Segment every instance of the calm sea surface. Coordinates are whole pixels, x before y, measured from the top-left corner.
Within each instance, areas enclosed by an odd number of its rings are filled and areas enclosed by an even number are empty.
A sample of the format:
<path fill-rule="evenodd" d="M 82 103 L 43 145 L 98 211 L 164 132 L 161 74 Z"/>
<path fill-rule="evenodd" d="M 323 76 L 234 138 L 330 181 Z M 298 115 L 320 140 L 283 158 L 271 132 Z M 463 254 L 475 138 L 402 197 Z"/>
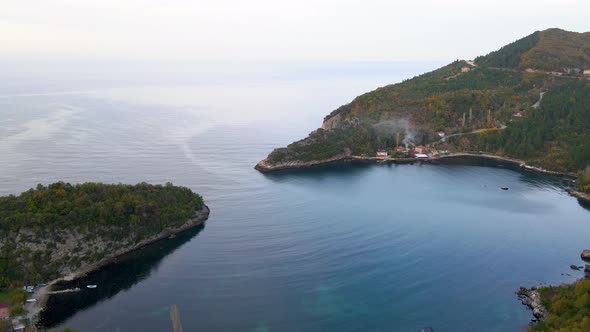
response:
<path fill-rule="evenodd" d="M 142 181 L 186 186 L 203 195 L 212 212 L 205 226 L 125 257 L 120 263 L 74 283 L 83 286 L 92 282 L 98 289 L 51 297 L 41 322 L 47 327 L 72 327 L 85 331 L 170 331 L 169 306 L 177 304 L 185 331 L 415 331 L 429 326 L 438 331 L 523 331 L 531 315 L 514 294 L 518 287 L 572 281 L 582 275 L 569 269 L 569 264 L 579 264 L 579 253 L 590 239 L 590 211 L 564 192 L 561 180 L 503 168 L 476 165 L 338 165 L 265 175 L 252 168 L 274 148 L 301 138 L 321 124 L 322 116 L 361 93 L 433 68 L 437 64 L 349 64 L 340 66 L 275 66 L 218 74 L 212 69 L 175 75 L 154 72 L 135 80 L 125 71 L 108 74 L 60 76 L 57 69 L 28 77 L 14 74 L 0 83 L 0 194 L 15 194 L 41 183 L 93 181 L 135 183 Z"/>

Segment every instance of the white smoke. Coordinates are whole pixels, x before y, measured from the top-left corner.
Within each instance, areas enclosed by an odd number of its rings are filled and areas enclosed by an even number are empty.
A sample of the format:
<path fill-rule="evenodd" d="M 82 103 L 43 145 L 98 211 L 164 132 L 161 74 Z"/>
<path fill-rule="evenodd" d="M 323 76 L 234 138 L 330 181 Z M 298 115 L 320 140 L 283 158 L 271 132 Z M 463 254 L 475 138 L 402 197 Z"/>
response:
<path fill-rule="evenodd" d="M 409 119 L 405 118 L 398 118 L 400 119 L 383 120 L 373 125 L 373 126 L 376 131 L 378 136 L 385 138 L 396 139 L 398 132 L 401 142 L 400 143 L 406 146 L 411 143 L 414 144 L 415 140 L 418 135 L 418 133 L 413 127 Z"/>

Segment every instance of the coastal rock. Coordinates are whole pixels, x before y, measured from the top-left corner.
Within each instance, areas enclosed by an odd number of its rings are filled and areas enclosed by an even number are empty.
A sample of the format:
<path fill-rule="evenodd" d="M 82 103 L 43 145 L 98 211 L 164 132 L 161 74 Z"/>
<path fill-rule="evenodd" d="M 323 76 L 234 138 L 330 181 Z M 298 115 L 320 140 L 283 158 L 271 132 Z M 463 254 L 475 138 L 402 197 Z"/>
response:
<path fill-rule="evenodd" d="M 331 130 L 335 128 L 340 123 L 341 115 L 339 114 L 337 114 L 333 116 L 324 120 L 322 124 L 322 129 L 327 130 Z"/>
<path fill-rule="evenodd" d="M 586 264 L 584 268 L 584 272 L 586 273 L 590 273 L 590 265 L 588 264 Z"/>
<path fill-rule="evenodd" d="M 541 302 L 541 296 L 537 289 L 534 287 L 530 289 L 525 288 L 521 287 L 517 293 L 522 303 L 527 306 L 532 310 L 534 318 L 532 320 L 533 322 L 542 320 L 547 317 L 548 312 L 544 307 Z"/>
<path fill-rule="evenodd" d="M 572 189 L 568 189 L 567 192 L 571 195 L 577 198 L 581 201 L 586 202 L 590 202 L 590 194 L 588 193 L 586 193 Z M 587 251 L 589 250 L 584 250 Z M 590 259 L 589 257 L 588 259 Z"/>
<path fill-rule="evenodd" d="M 571 266 L 570 264 L 570 269 L 579 271 L 581 268 L 578 266 L 572 264 Z"/>
<path fill-rule="evenodd" d="M 584 260 L 590 260 L 590 249 L 586 249 L 584 250 L 583 250 L 581 254 L 581 258 Z"/>
<path fill-rule="evenodd" d="M 348 161 L 354 159 L 350 156 L 346 154 L 342 154 L 334 157 L 323 160 L 316 160 L 304 162 L 299 161 L 285 162 L 274 164 L 265 159 L 259 162 L 255 167 L 255 169 L 261 172 L 268 172 L 280 170 L 292 169 L 305 168 L 313 166 L 332 163 L 337 162 L 341 162 Z"/>

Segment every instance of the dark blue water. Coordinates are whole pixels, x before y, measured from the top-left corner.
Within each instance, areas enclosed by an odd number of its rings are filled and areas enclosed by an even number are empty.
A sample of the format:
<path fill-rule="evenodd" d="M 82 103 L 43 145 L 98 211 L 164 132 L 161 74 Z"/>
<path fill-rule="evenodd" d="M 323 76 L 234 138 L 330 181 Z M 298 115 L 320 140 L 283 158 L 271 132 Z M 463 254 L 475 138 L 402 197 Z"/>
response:
<path fill-rule="evenodd" d="M 41 321 L 49 327 L 72 327 L 87 331 L 170 331 L 169 306 L 177 304 L 185 331 L 416 331 L 430 325 L 437 331 L 523 331 L 531 315 L 518 301 L 514 292 L 521 286 L 572 281 L 581 276 L 567 267 L 579 262 L 579 253 L 590 236 L 590 212 L 565 193 L 559 179 L 502 168 L 473 165 L 337 165 L 265 175 L 254 170 L 252 166 L 274 148 L 300 138 L 317 126 L 328 111 L 389 77 L 339 77 L 300 81 L 288 79 L 230 85 L 174 85 L 121 89 L 80 94 L 29 95 L 0 97 L 1 193 L 16 193 L 37 184 L 55 181 L 166 182 L 187 186 L 203 194 L 213 213 L 204 227 L 136 253 L 78 283 L 97 283 L 98 289 L 52 297 Z"/>

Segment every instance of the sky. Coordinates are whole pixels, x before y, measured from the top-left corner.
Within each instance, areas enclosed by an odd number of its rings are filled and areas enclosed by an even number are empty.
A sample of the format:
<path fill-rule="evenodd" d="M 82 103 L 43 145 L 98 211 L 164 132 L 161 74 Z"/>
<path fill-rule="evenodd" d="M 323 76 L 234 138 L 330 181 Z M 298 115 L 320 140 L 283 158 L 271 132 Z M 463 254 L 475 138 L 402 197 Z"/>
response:
<path fill-rule="evenodd" d="M 580 32 L 590 31 L 590 21 L 585 13 L 588 0 L 492 0 L 488 1 L 440 0 L 301 0 L 293 1 L 271 0 L 61 0 L 1 0 L 0 5 L 0 60 L 41 61 L 97 60 L 144 61 L 343 61 L 445 61 L 457 59 L 470 59 L 489 52 L 538 30 L 554 27 Z"/>

